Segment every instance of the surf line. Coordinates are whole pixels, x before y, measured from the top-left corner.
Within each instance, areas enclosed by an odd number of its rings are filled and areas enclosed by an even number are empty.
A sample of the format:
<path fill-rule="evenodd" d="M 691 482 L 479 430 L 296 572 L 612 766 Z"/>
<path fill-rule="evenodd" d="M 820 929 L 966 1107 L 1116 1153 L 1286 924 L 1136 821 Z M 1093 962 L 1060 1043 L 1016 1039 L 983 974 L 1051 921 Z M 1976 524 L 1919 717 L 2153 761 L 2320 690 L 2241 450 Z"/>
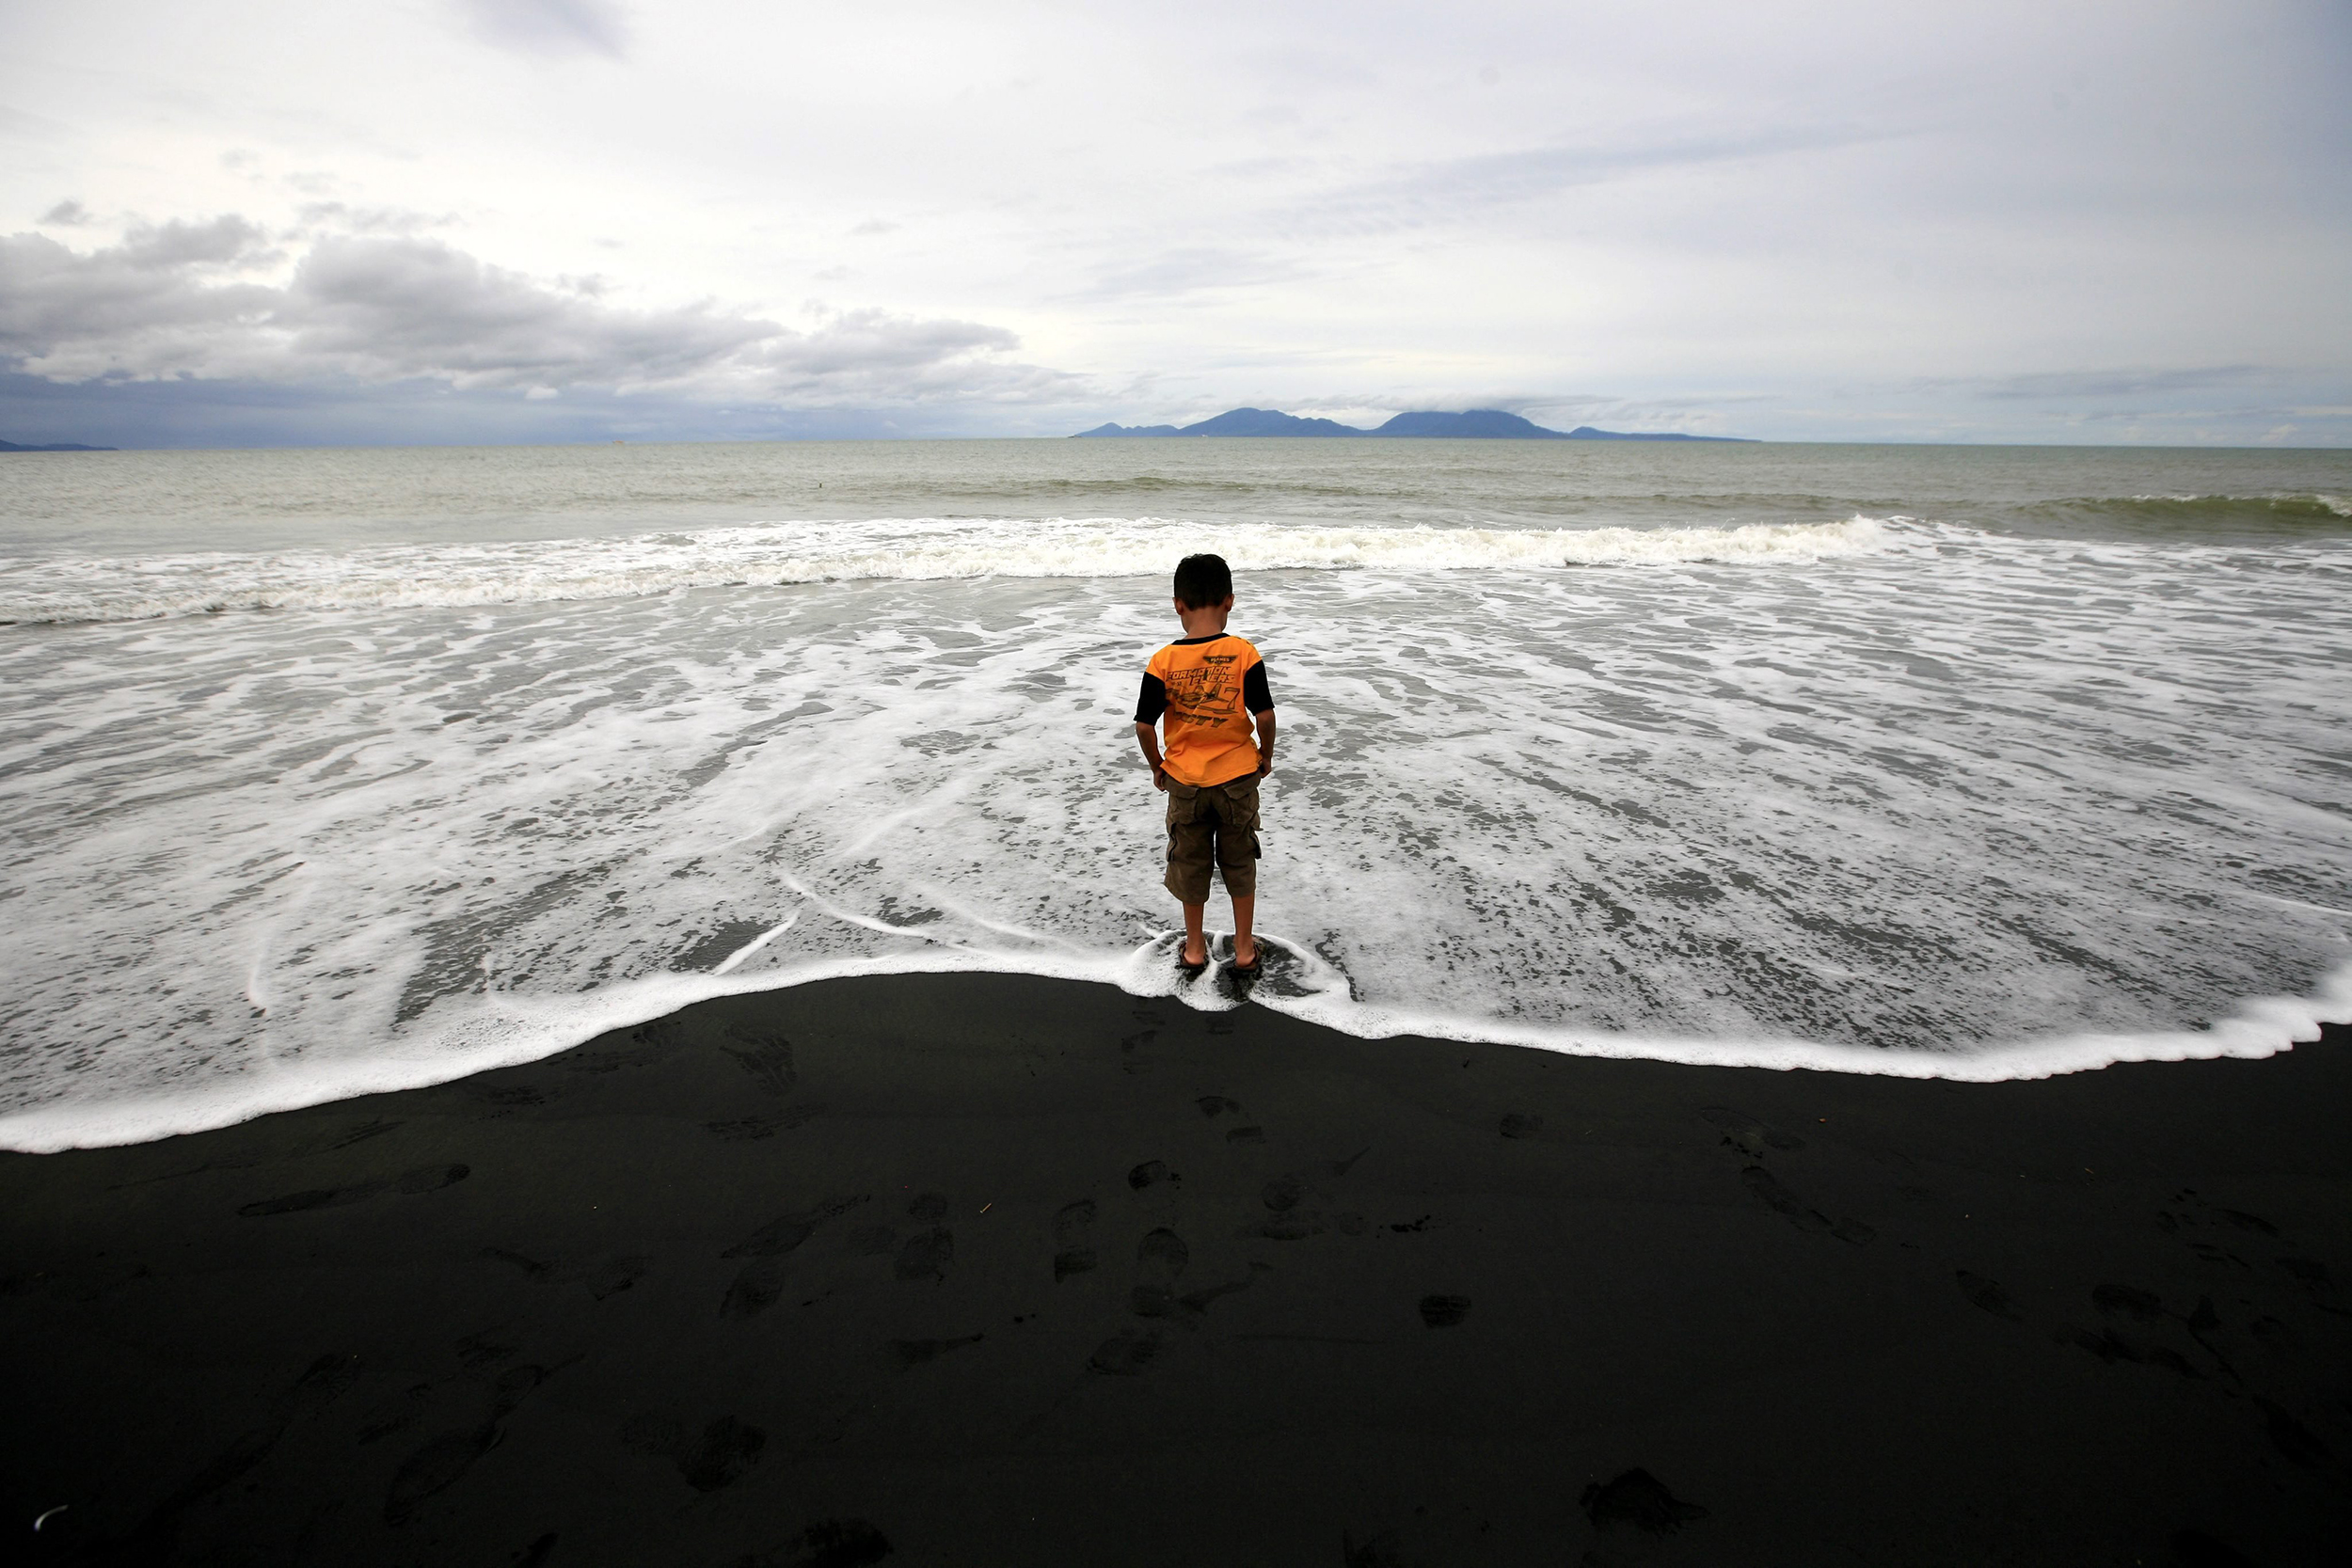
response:
<path fill-rule="evenodd" d="M 780 924 L 767 930 L 729 956 L 711 972 L 716 975 L 726 974 L 796 924 L 801 912 L 797 911 Z"/>

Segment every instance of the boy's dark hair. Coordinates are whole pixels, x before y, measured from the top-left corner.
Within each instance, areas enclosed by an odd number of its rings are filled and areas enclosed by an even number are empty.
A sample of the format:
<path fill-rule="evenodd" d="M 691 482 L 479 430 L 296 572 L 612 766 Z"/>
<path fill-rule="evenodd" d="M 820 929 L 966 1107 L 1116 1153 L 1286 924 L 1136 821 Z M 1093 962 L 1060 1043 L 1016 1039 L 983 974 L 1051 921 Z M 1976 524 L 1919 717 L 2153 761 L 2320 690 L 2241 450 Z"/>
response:
<path fill-rule="evenodd" d="M 1219 555 L 1198 554 L 1184 558 L 1176 567 L 1173 579 L 1173 594 L 1178 603 L 1188 609 L 1201 609 L 1218 605 L 1233 594 L 1232 575 L 1227 563 Z"/>

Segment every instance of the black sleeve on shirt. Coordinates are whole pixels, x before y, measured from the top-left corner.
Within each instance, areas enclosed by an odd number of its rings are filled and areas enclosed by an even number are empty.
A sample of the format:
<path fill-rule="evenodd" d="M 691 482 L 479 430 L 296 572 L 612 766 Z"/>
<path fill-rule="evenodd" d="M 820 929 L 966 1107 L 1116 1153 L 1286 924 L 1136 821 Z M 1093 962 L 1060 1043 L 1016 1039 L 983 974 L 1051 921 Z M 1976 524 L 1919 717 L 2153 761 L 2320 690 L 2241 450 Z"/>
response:
<path fill-rule="evenodd" d="M 1252 715 L 1269 712 L 1274 706 L 1264 663 L 1261 660 L 1250 668 L 1245 677 L 1243 692 L 1245 705 Z"/>
<path fill-rule="evenodd" d="M 1135 716 L 1135 722 L 1145 725 L 1156 723 L 1168 706 L 1165 685 L 1159 677 L 1147 672 L 1143 676 L 1138 702 Z"/>

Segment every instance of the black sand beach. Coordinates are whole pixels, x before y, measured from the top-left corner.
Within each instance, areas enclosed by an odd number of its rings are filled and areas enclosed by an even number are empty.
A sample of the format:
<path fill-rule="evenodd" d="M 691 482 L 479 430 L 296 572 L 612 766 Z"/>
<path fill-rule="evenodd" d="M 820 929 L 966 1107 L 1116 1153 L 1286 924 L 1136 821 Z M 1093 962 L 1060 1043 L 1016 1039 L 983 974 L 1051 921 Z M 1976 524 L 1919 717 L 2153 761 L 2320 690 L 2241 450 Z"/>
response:
<path fill-rule="evenodd" d="M 2352 1064 L 2345 1031 L 2272 1060 L 2146 1065 L 1994 1086 L 1604 1061 L 1416 1039 L 1362 1042 L 1252 1008 L 1218 1017 L 1084 985 L 958 975 L 860 979 L 711 1004 L 530 1066 L 128 1148 L 0 1158 L 0 1321 L 10 1407 L 0 1521 L 37 1561 L 546 1564 L 2320 1563 L 2352 1532 Z"/>

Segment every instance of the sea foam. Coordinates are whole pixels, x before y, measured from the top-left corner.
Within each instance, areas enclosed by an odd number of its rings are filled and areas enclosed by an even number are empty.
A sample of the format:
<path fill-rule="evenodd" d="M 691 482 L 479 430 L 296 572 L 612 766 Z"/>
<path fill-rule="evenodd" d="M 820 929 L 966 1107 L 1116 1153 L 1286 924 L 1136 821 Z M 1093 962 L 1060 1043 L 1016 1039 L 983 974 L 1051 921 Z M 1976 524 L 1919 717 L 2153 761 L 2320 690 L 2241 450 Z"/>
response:
<path fill-rule="evenodd" d="M 1268 785 L 1260 921 L 1282 945 L 1260 1001 L 1361 1035 L 1410 1032 L 1603 1054 L 1968 1078 L 2029 1076 L 2144 1057 L 2264 1053 L 2351 1013 L 2352 846 L 2344 791 L 2351 551 L 2328 542 L 2257 549 L 2019 539 L 1885 517 L 1775 533 L 1722 529 L 1595 546 L 1624 570 L 1570 569 L 1561 539 L 1472 563 L 1479 530 L 1207 531 L 1294 564 L 1249 570 L 1235 626 L 1265 650 L 1285 732 Z M 121 1142 L 531 1058 L 693 1000 L 852 974 L 958 969 L 1064 975 L 1228 1006 L 1216 987 L 1177 989 L 1155 805 L 1128 723 L 1142 657 L 1170 634 L 1158 522 L 1133 518 L 1102 531 L 1150 543 L 1151 575 L 925 575 L 517 599 L 511 560 L 474 578 L 497 600 L 17 626 L 0 641 L 0 826 L 10 841 L 0 1147 Z M 895 530 L 1002 562 L 1040 546 L 1023 531 L 948 520 Z M 547 574 L 594 577 L 595 540 L 528 551 Z M 463 578 L 468 550 L 437 546 L 392 556 Z M 1073 522 L 1050 560 L 1093 548 Z M 812 552 L 762 527 L 755 549 Z"/>
<path fill-rule="evenodd" d="M 866 580 L 1129 577 L 1139 562 L 1202 550 L 1223 553 L 1237 569 L 1381 569 L 1416 571 L 1813 560 L 1871 549 L 1883 541 L 1881 522 L 1858 515 L 1839 524 L 1756 524 L 1718 528 L 1543 530 L 1213 525 L 1157 518 L 899 519 L 767 523 L 622 537 L 381 546 L 356 549 L 0 560 L 0 623 L 57 624 L 150 619 L 232 610 L 441 608 L 624 598 L 694 589 Z"/>

